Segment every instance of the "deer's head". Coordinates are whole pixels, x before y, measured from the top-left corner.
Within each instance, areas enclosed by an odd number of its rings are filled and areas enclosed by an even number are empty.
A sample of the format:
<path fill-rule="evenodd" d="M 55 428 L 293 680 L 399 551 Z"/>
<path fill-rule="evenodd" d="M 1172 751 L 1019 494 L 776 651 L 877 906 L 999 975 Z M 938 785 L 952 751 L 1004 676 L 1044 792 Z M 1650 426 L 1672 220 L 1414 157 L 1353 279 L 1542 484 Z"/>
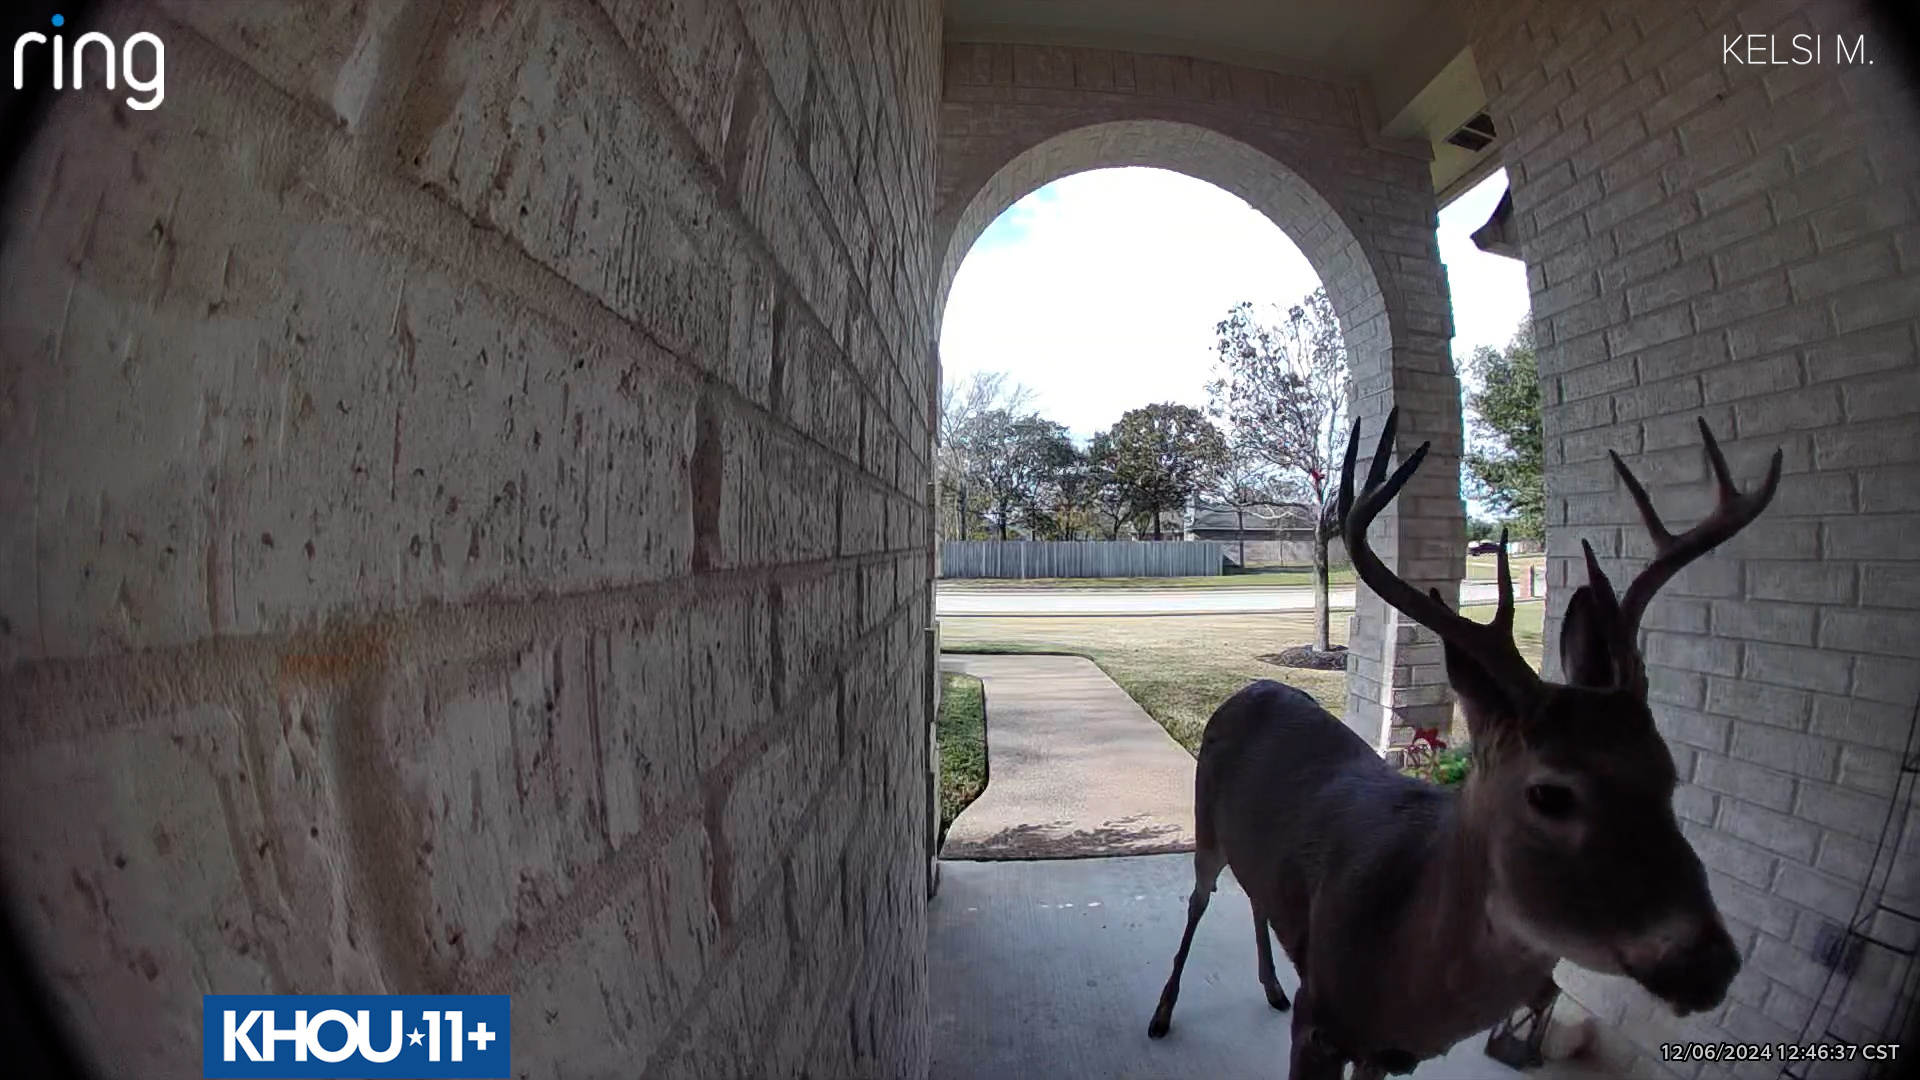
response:
<path fill-rule="evenodd" d="M 1423 593 L 1391 572 L 1368 546 L 1366 528 L 1412 476 L 1429 448 L 1423 443 L 1388 477 L 1398 411 L 1389 415 L 1358 499 L 1353 484 L 1359 437 L 1357 422 L 1347 449 L 1338 506 L 1347 547 L 1358 577 L 1393 607 L 1442 638 L 1449 681 L 1464 706 L 1476 759 L 1463 799 L 1488 857 L 1490 916 L 1533 946 L 1594 970 L 1631 977 L 1683 1015 L 1717 1006 L 1739 967 L 1739 957 L 1710 896 L 1706 874 L 1673 815 L 1676 767 L 1647 704 L 1647 679 L 1636 639 L 1639 622 L 1654 594 L 1684 566 L 1734 535 L 1761 514 L 1776 490 L 1782 459 L 1777 451 L 1764 484 L 1750 495 L 1738 492 L 1705 421 L 1700 426 L 1719 491 L 1717 507 L 1701 524 L 1676 537 L 1663 527 L 1644 490 L 1616 454 L 1613 461 L 1654 540 L 1656 555 L 1620 598 L 1584 543 L 1588 581 L 1570 597 L 1560 641 L 1565 683 L 1545 682 L 1521 656 L 1513 638 L 1513 593 L 1504 535 L 1498 559 L 1498 607 L 1490 624 L 1477 623 L 1448 608 L 1435 590 Z"/>

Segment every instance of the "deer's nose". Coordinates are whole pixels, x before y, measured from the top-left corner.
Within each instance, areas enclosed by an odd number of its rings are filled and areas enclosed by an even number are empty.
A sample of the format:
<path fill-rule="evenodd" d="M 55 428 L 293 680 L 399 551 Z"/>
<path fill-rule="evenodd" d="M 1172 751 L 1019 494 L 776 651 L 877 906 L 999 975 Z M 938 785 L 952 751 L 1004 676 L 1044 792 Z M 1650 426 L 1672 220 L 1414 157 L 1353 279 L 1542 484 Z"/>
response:
<path fill-rule="evenodd" d="M 1714 1008 L 1724 999 L 1727 989 L 1741 965 L 1740 954 L 1719 918 L 1708 919 L 1699 933 L 1666 949 L 1647 967 L 1630 973 L 1642 986 L 1667 1003 L 1681 1016 Z"/>

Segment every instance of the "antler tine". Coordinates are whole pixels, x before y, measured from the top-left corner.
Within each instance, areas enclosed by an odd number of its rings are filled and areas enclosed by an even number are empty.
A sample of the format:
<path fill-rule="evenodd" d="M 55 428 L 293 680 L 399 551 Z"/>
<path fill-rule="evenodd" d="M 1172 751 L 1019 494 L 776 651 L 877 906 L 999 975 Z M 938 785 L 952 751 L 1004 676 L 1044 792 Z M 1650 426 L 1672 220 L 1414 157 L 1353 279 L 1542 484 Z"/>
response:
<path fill-rule="evenodd" d="M 1626 465 L 1617 452 L 1610 450 L 1608 452 L 1617 473 L 1627 488 L 1636 505 L 1645 527 L 1655 542 L 1657 547 L 1671 542 L 1673 536 L 1663 525 L 1644 488 Z"/>
<path fill-rule="evenodd" d="M 1611 616 L 1618 612 L 1618 598 L 1609 579 L 1600 566 L 1597 558 L 1589 542 L 1583 538 L 1581 544 L 1585 561 L 1589 584 L 1600 599 L 1604 612 Z"/>
<path fill-rule="evenodd" d="M 1519 654 L 1512 637 L 1512 586 L 1503 547 L 1501 561 L 1501 607 L 1492 626 L 1477 623 L 1450 609 L 1436 592 L 1424 593 L 1388 569 L 1369 545 L 1365 534 L 1375 517 L 1401 490 L 1425 458 L 1431 444 L 1423 443 L 1388 477 L 1387 472 L 1397 427 L 1397 408 L 1389 413 L 1369 468 L 1367 483 L 1356 500 L 1353 488 L 1360 424 L 1356 419 L 1343 465 L 1339 501 L 1343 538 L 1357 577 L 1390 605 L 1465 653 L 1519 698 L 1528 695 L 1538 684 L 1538 676 Z"/>
<path fill-rule="evenodd" d="M 1764 511 L 1776 492 L 1783 465 L 1783 450 L 1775 449 L 1764 483 L 1755 491 L 1743 493 L 1735 486 L 1722 451 L 1703 417 L 1698 422 L 1706 455 L 1717 485 L 1716 507 L 1694 527 L 1676 536 L 1663 526 L 1646 492 L 1617 454 L 1612 455 L 1615 467 L 1627 487 L 1655 544 L 1656 556 L 1630 584 L 1619 605 L 1623 632 L 1629 646 L 1636 638 L 1640 620 L 1655 594 L 1684 567 L 1740 532 Z"/>
<path fill-rule="evenodd" d="M 1508 530 L 1504 525 L 1501 531 L 1497 556 L 1497 607 L 1492 624 L 1511 631 L 1514 615 L 1514 591 L 1510 568 L 1508 548 Z"/>

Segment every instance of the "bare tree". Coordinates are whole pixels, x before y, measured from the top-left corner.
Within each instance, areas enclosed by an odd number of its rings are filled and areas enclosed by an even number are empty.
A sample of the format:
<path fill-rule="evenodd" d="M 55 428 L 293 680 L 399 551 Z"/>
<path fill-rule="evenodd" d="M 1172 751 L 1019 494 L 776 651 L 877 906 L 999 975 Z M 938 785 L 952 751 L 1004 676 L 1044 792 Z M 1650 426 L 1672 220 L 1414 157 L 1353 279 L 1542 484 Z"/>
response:
<path fill-rule="evenodd" d="M 968 539 L 969 517 L 981 487 L 981 477 L 985 467 L 982 456 L 986 439 L 982 424 L 988 415 L 1000 410 L 1011 416 L 1023 413 L 1035 395 L 1031 389 L 1012 381 L 1005 372 L 977 372 L 942 386 L 937 462 L 938 478 L 943 491 L 953 493 L 954 508 L 949 539 Z"/>
<path fill-rule="evenodd" d="M 1278 482 L 1273 466 L 1252 447 L 1240 440 L 1229 438 L 1223 463 L 1211 475 L 1202 493 L 1212 504 L 1234 510 L 1238 537 L 1238 563 L 1243 572 L 1247 567 L 1245 528 L 1246 510 L 1253 507 L 1278 504 L 1285 501 L 1285 493 Z"/>
<path fill-rule="evenodd" d="M 1297 481 L 1304 490 L 1315 513 L 1314 550 L 1315 649 L 1329 649 L 1328 544 L 1337 529 L 1330 500 L 1339 436 L 1344 423 L 1349 381 L 1346 354 L 1340 328 L 1324 289 L 1318 289 L 1283 312 L 1276 305 L 1259 308 L 1247 301 L 1236 305 L 1216 328 L 1221 377 L 1209 384 L 1211 412 L 1225 423 L 1233 439 L 1277 469 L 1282 479 Z"/>

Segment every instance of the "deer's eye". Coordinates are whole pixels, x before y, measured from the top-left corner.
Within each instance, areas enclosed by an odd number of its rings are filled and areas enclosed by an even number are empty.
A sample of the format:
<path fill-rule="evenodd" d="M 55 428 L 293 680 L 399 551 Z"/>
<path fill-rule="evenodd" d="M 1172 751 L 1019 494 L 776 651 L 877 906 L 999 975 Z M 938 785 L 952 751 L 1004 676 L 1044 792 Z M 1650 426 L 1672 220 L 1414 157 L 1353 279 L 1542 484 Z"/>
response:
<path fill-rule="evenodd" d="M 1572 816 L 1575 805 L 1575 795 L 1569 787 L 1553 784 L 1534 784 L 1527 787 L 1525 793 L 1528 804 L 1544 817 L 1555 820 L 1564 820 Z"/>

